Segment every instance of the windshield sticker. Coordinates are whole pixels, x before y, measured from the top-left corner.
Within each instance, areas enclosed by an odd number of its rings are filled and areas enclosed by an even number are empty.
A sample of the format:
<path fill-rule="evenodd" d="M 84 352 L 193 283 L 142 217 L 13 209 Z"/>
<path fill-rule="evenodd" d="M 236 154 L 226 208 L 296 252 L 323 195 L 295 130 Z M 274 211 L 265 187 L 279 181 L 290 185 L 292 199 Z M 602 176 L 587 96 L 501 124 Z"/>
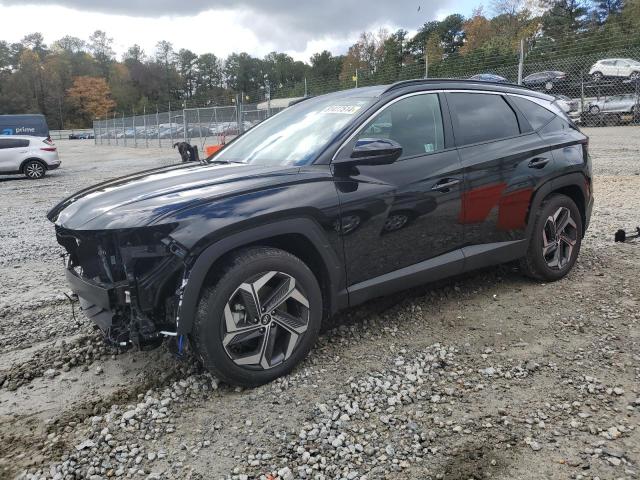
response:
<path fill-rule="evenodd" d="M 361 106 L 357 105 L 334 105 L 330 106 L 324 108 L 321 113 L 338 114 L 342 114 L 353 115 L 361 109 Z"/>

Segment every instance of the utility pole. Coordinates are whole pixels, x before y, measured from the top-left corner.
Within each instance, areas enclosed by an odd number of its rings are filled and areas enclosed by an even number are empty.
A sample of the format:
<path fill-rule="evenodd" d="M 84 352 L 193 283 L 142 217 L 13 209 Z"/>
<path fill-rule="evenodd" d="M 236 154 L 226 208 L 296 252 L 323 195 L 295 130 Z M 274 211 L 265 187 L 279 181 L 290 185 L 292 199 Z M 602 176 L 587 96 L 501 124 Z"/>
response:
<path fill-rule="evenodd" d="M 521 39 L 520 44 L 520 55 L 518 67 L 518 84 L 521 85 L 522 83 L 523 70 L 524 58 L 524 39 Z"/>
<path fill-rule="evenodd" d="M 423 78 L 427 79 L 428 77 L 428 43 L 426 39 L 425 42 L 424 52 L 425 64 L 425 77 Z"/>
<path fill-rule="evenodd" d="M 305 75 L 304 82 L 304 97 L 306 97 L 308 96 L 307 79 Z"/>

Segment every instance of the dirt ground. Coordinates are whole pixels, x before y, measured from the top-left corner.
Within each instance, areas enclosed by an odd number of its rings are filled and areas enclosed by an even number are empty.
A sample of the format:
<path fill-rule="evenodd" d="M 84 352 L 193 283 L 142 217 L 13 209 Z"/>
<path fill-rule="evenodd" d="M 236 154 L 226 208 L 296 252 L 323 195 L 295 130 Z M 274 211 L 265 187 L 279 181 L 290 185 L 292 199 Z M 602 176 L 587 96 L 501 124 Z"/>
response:
<path fill-rule="evenodd" d="M 308 359 L 289 376 L 251 391 L 228 387 L 202 371 L 191 359 L 175 359 L 166 347 L 149 352 L 119 352 L 105 346 L 90 324 L 67 302 L 61 252 L 45 214 L 58 200 L 84 187 L 109 178 L 177 161 L 174 150 L 97 147 L 88 141 L 58 142 L 63 167 L 40 181 L 0 176 L 0 478 L 195 478 L 442 479 L 640 479 L 640 243 L 614 244 L 614 230 L 640 226 L 640 127 L 587 128 L 594 168 L 596 205 L 576 268 L 568 277 L 554 284 L 540 284 L 523 278 L 515 265 L 504 265 L 374 301 L 338 315 L 334 327 L 326 330 Z"/>

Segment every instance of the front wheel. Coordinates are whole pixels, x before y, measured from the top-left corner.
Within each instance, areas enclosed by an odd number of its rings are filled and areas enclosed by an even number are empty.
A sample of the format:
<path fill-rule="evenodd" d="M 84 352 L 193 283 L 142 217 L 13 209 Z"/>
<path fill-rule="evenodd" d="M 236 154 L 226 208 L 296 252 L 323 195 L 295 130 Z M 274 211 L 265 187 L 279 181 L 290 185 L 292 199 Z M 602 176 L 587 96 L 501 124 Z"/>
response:
<path fill-rule="evenodd" d="M 317 279 L 305 263 L 288 252 L 270 247 L 254 247 L 235 252 L 215 280 L 204 289 L 198 306 L 192 339 L 195 349 L 206 368 L 219 378 L 231 384 L 252 387 L 266 383 L 291 371 L 308 353 L 317 339 L 322 319 L 322 296 Z"/>
<path fill-rule="evenodd" d="M 629 79 L 632 81 L 636 81 L 640 80 L 640 72 L 636 71 L 633 71 L 629 77 Z"/>
<path fill-rule="evenodd" d="M 582 217 L 574 201 L 565 195 L 553 194 L 546 198 L 542 203 L 535 217 L 532 231 L 526 256 L 521 261 L 521 266 L 525 274 L 537 280 L 546 281 L 553 281 L 561 279 L 572 269 L 580 250 L 582 237 Z"/>

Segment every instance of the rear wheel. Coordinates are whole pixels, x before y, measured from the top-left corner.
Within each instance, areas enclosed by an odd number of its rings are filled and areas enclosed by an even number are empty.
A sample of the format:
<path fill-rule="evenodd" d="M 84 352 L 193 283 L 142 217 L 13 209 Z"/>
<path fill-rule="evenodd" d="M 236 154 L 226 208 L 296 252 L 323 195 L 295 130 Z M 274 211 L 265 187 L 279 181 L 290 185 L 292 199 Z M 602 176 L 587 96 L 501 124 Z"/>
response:
<path fill-rule="evenodd" d="M 205 367 L 221 379 L 232 384 L 250 387 L 261 385 L 287 373 L 306 356 L 317 339 L 322 319 L 322 297 L 318 283 L 313 273 L 301 260 L 285 251 L 269 247 L 254 247 L 234 253 L 225 267 L 211 285 L 205 288 L 199 302 L 192 341 Z"/>
<path fill-rule="evenodd" d="M 594 81 L 598 81 L 602 79 L 603 78 L 603 74 L 600 72 L 594 72 L 592 75 L 593 82 Z"/>
<path fill-rule="evenodd" d="M 46 169 L 44 165 L 40 161 L 36 160 L 29 160 L 23 167 L 23 172 L 27 178 L 32 179 L 39 179 L 44 177 L 46 173 Z"/>
<path fill-rule="evenodd" d="M 636 81 L 640 80 L 640 72 L 636 71 L 633 71 L 629 77 L 629 79 L 632 81 Z"/>
<path fill-rule="evenodd" d="M 600 108 L 596 105 L 593 105 L 589 107 L 589 112 L 592 114 L 597 114 L 600 112 Z"/>
<path fill-rule="evenodd" d="M 553 194 L 544 200 L 536 215 L 526 256 L 522 259 L 521 264 L 524 273 L 535 279 L 545 281 L 553 281 L 561 279 L 572 269 L 580 250 L 582 235 L 582 219 L 579 211 L 573 200 L 565 195 Z"/>

